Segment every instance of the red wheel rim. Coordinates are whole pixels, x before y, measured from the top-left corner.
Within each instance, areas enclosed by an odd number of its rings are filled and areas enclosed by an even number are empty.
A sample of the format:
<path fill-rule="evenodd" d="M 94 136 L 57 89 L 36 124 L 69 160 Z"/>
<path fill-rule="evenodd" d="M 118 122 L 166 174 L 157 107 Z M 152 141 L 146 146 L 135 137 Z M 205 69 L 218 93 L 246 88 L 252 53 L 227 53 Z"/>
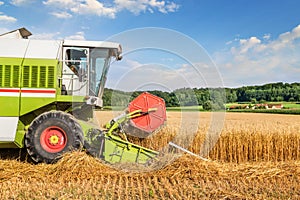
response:
<path fill-rule="evenodd" d="M 56 153 L 62 151 L 65 147 L 67 143 L 67 136 L 65 132 L 60 128 L 56 126 L 52 126 L 47 128 L 42 132 L 40 139 L 40 142 L 43 149 L 50 153 Z"/>

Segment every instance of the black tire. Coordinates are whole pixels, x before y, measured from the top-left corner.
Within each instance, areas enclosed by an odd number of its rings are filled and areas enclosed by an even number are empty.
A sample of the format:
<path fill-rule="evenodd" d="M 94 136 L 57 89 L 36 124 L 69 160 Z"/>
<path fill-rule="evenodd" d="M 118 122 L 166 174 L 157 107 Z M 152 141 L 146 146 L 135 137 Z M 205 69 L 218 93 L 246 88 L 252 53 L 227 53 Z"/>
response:
<path fill-rule="evenodd" d="M 42 162 L 47 163 L 52 163 L 56 161 L 60 158 L 62 154 L 66 152 L 81 149 L 84 141 L 83 137 L 83 133 L 80 125 L 76 121 L 72 115 L 59 111 L 51 111 L 42 114 L 33 120 L 25 136 L 25 144 L 28 153 L 34 162 L 38 163 Z"/>

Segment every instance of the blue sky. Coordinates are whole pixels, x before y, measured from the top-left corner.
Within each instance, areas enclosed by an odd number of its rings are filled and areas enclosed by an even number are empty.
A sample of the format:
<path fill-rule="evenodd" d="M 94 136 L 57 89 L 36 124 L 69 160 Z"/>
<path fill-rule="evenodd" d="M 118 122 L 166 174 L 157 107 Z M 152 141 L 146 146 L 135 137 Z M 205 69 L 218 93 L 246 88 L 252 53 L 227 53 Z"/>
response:
<path fill-rule="evenodd" d="M 105 40 L 109 38 L 117 40 L 123 37 L 115 37 L 131 29 L 150 27 L 157 27 L 171 30 L 171 36 L 173 30 L 199 44 L 203 50 L 216 66 L 217 71 L 224 86 L 229 87 L 235 87 L 245 85 L 255 85 L 273 82 L 299 82 L 300 72 L 300 1 L 294 0 L 254 0 L 250 1 L 242 0 L 150 0 L 116 0 L 112 1 L 100 0 L 0 0 L 0 33 L 23 27 L 27 28 L 35 35 L 31 37 L 38 39 L 60 39 Z M 112 65 L 106 86 L 130 90 L 143 87 L 143 81 L 154 82 L 171 77 L 168 81 L 155 84 L 172 89 L 188 86 L 193 87 L 207 86 L 213 77 L 206 74 L 194 75 L 193 68 L 189 65 L 199 65 L 204 63 L 199 60 L 193 63 L 169 52 L 164 52 L 156 50 L 135 51 L 128 53 L 121 62 Z M 182 44 L 186 51 L 191 54 L 198 50 L 190 49 Z M 145 36 L 141 35 L 134 39 L 142 40 Z M 123 83 L 119 77 L 126 75 Z M 183 80 L 178 77 L 179 73 Z M 126 46 L 122 46 L 126 51 Z"/>

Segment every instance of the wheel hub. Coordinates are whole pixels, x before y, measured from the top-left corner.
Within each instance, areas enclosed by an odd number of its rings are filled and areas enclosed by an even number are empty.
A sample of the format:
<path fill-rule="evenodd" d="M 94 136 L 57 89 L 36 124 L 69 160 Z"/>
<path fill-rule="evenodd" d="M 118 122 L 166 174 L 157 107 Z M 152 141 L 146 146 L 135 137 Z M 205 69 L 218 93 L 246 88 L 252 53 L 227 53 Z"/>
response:
<path fill-rule="evenodd" d="M 59 141 L 59 137 L 56 135 L 52 135 L 49 139 L 49 143 L 53 145 L 57 145 Z"/>
<path fill-rule="evenodd" d="M 63 131 L 60 127 L 54 126 L 53 126 L 46 128 L 42 133 L 40 139 L 41 147 L 42 145 L 43 149 L 50 153 L 56 153 L 62 151 L 65 147 L 67 143 L 67 135 L 64 130 Z"/>

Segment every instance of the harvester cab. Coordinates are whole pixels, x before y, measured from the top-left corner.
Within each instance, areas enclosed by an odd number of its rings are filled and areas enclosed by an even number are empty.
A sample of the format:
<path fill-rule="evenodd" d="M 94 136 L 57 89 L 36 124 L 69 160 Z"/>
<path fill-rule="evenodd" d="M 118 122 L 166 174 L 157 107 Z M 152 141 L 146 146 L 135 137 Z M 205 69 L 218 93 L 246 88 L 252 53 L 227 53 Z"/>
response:
<path fill-rule="evenodd" d="M 84 148 L 91 154 L 107 162 L 112 163 L 126 162 L 145 163 L 154 158 L 158 152 L 130 143 L 127 139 L 126 134 L 144 138 L 148 136 L 161 127 L 166 122 L 166 112 L 164 100 L 148 93 L 143 93 L 130 103 L 124 114 L 110 121 L 104 130 L 90 124 L 95 107 L 102 107 L 102 97 L 108 71 L 112 58 L 120 61 L 122 49 L 119 43 L 95 41 L 55 40 L 39 40 L 27 39 L 31 34 L 28 30 L 23 28 L 0 35 L 0 127 L 0 148 L 25 148 L 33 161 L 50 163 L 56 161 L 64 152 Z"/>
<path fill-rule="evenodd" d="M 97 106 L 102 107 L 102 97 L 106 80 L 107 73 L 111 62 L 111 58 L 115 56 L 116 60 L 121 60 L 121 46 L 116 43 L 107 42 L 87 41 L 80 41 L 64 40 L 63 47 L 63 55 L 62 64 L 63 66 L 61 82 L 62 86 L 63 94 L 67 95 L 78 96 L 86 96 L 88 104 Z"/>

